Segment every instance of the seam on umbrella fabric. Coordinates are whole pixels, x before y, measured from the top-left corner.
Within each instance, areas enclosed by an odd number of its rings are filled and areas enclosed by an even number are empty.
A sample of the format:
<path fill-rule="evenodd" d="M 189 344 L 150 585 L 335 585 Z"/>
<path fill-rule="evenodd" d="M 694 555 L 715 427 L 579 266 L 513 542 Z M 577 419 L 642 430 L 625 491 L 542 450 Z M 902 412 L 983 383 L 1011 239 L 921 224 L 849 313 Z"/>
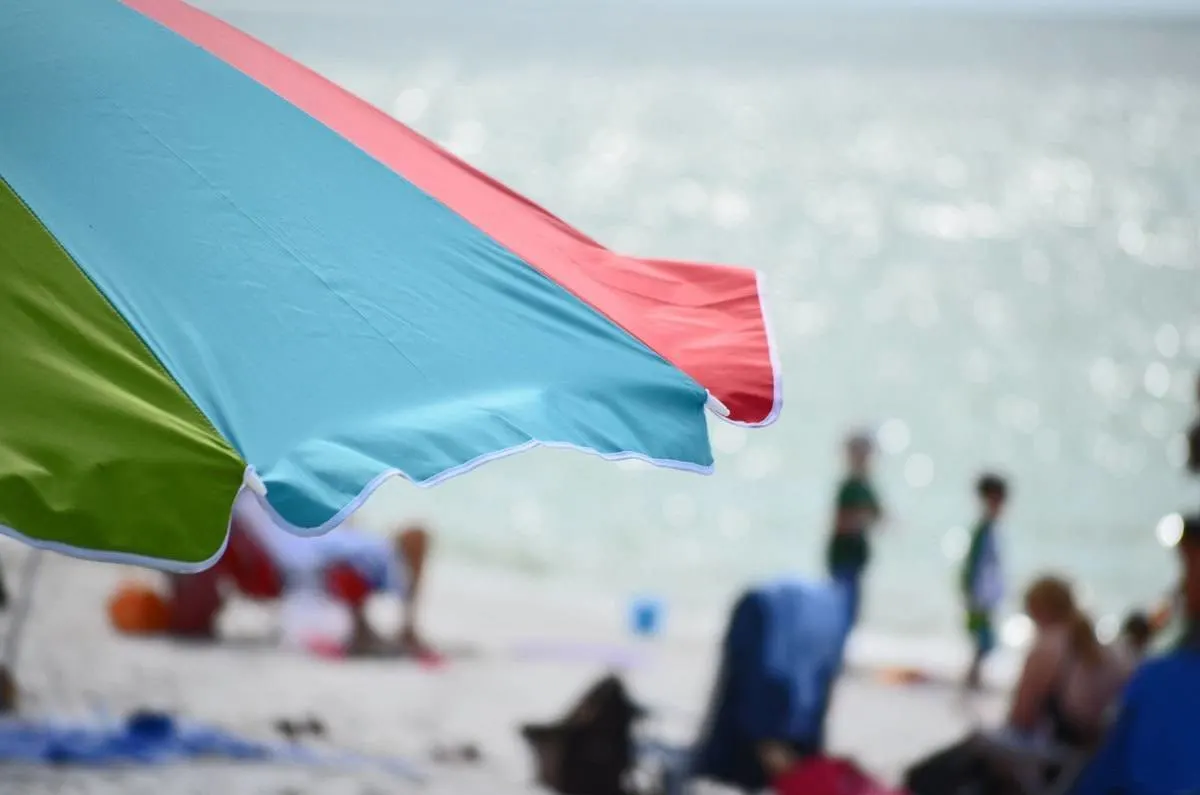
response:
<path fill-rule="evenodd" d="M 237 458 L 245 460 L 241 454 L 220 431 L 168 368 L 155 353 L 133 324 L 129 323 L 122 312 L 115 306 L 108 296 L 69 252 L 64 247 L 35 211 L 25 201 L 15 188 L 0 175 L 0 181 L 40 227 L 51 242 L 93 288 L 102 301 L 109 306 L 113 313 L 123 321 L 140 345 L 142 349 L 167 377 L 203 421 L 206 427 L 217 438 L 224 442 Z"/>

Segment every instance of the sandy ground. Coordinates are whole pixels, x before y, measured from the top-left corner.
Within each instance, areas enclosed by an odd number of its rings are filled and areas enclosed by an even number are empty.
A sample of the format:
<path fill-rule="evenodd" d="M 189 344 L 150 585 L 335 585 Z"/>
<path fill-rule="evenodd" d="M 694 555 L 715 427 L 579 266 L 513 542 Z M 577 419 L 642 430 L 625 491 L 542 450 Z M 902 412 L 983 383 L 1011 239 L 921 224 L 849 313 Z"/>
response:
<path fill-rule="evenodd" d="M 511 575 L 444 564 L 432 570 L 425 617 L 433 639 L 451 649 L 469 644 L 475 651 L 435 671 L 399 661 L 324 661 L 253 642 L 268 636 L 277 619 L 271 609 L 249 604 L 233 604 L 223 626 L 238 642 L 199 648 L 117 637 L 104 618 L 106 598 L 120 578 L 153 574 L 45 555 L 36 594 L 36 607 L 18 667 L 24 709 L 28 714 L 79 715 L 101 709 L 117 714 L 141 707 L 166 709 L 262 738 L 271 738 L 274 719 L 318 714 L 329 727 L 328 747 L 407 758 L 423 770 L 428 781 L 417 785 L 378 771 L 317 770 L 310 767 L 210 764 L 109 771 L 0 767 L 0 794 L 63 795 L 69 793 L 241 795 L 300 795 L 304 793 L 378 795 L 411 791 L 450 795 L 532 793 L 530 756 L 515 730 L 521 723 L 555 718 L 609 665 L 596 650 L 618 650 L 628 658 L 624 676 L 638 698 L 659 713 L 644 729 L 658 738 L 683 741 L 694 733 L 710 684 L 716 638 L 703 632 L 672 631 L 651 642 L 630 641 L 615 603 L 566 599 L 548 586 Z M 966 731 L 973 715 L 992 718 L 999 705 L 992 698 L 970 710 L 945 686 L 889 686 L 861 673 L 847 678 L 838 690 L 831 719 L 831 745 L 893 781 L 908 761 Z M 475 742 L 486 757 L 476 766 L 437 764 L 430 757 L 434 745 Z M 25 549 L 3 543 L 0 556 L 9 572 L 17 568 Z M 555 643 L 592 648 L 591 659 L 565 658 Z M 381 625 L 396 622 L 395 612 L 382 603 L 376 613 Z"/>

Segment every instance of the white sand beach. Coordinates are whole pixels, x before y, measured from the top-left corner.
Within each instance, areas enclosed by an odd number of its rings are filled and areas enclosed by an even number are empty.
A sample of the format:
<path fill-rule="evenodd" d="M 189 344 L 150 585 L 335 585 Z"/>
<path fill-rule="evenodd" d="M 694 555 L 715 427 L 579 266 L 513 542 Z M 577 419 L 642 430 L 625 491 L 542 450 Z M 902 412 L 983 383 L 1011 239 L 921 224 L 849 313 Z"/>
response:
<path fill-rule="evenodd" d="M 37 602 L 19 665 L 24 710 L 31 715 L 78 715 L 101 709 L 118 714 L 140 707 L 165 709 L 262 738 L 272 738 L 274 719 L 318 714 L 328 726 L 327 746 L 363 753 L 402 756 L 422 768 L 428 781 L 418 785 L 378 771 L 210 763 L 113 771 L 19 767 L 0 768 L 0 793 L 63 795 L 67 793 L 282 795 L 353 793 L 363 795 L 417 791 L 455 795 L 533 792 L 531 758 L 516 730 L 521 723 L 555 718 L 607 667 L 599 651 L 618 650 L 634 664 L 624 673 L 637 698 L 659 713 L 645 729 L 663 739 L 684 741 L 694 734 L 710 683 L 716 637 L 669 625 L 663 637 L 645 643 L 629 639 L 618 602 L 583 603 L 560 595 L 551 586 L 502 572 L 478 571 L 447 562 L 432 568 L 426 607 L 430 637 L 450 649 L 469 643 L 476 651 L 434 671 L 400 661 L 325 661 L 249 642 L 270 633 L 272 612 L 258 605 L 235 604 L 225 617 L 226 632 L 247 641 L 202 648 L 117 637 L 106 624 L 105 601 L 116 583 L 126 577 L 155 577 L 153 573 L 45 555 L 36 595 Z M 832 746 L 893 781 L 910 759 L 964 732 L 970 720 L 956 693 L 942 685 L 893 686 L 861 673 L 846 678 L 837 695 L 831 723 Z M 434 745 L 477 743 L 485 758 L 475 766 L 436 764 L 430 757 Z M 6 541 L 0 549 L 12 585 L 25 549 Z M 587 650 L 592 659 L 571 659 L 566 643 Z M 993 717 L 1000 704 L 992 697 L 978 708 Z M 397 618 L 380 605 L 380 624 Z"/>

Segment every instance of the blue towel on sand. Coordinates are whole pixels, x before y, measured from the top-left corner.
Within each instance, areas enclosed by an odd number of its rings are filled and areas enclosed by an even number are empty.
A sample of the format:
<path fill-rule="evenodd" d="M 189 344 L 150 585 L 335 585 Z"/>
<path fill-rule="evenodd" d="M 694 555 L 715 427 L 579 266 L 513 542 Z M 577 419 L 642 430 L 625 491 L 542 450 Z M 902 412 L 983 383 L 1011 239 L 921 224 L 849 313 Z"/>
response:
<path fill-rule="evenodd" d="M 705 730 L 693 754 L 690 774 L 755 791 L 767 785 L 755 751 L 758 744 L 767 740 L 789 744 L 802 753 L 821 750 L 825 715 L 832 685 L 841 666 L 846 634 L 844 594 L 836 585 L 787 580 L 761 586 L 745 594 L 734 607 L 722 651 L 721 668 Z"/>
<path fill-rule="evenodd" d="M 347 767 L 372 767 L 415 780 L 421 780 L 420 774 L 401 760 L 371 758 L 339 752 L 323 753 L 295 744 L 265 743 L 247 739 L 217 727 L 181 721 L 161 713 L 142 712 L 121 720 L 94 721 L 0 720 L 0 764 L 11 763 L 103 766 L 154 765 L 197 759 L 216 759 Z"/>
<path fill-rule="evenodd" d="M 167 715 L 141 713 L 122 721 L 99 723 L 12 720 L 0 721 L 0 762 L 12 762 L 92 765 L 115 764 L 151 764 L 203 757 L 242 760 L 267 760 L 273 757 L 272 749 L 268 745 L 247 740 L 220 729 L 201 725 L 179 724 Z"/>

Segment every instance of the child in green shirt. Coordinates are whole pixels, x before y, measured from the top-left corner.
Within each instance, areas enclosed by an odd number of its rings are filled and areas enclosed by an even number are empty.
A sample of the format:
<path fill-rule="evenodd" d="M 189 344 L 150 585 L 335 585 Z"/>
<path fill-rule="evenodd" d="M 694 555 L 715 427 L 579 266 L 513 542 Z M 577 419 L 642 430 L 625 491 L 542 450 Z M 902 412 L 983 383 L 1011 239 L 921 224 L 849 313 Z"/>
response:
<path fill-rule="evenodd" d="M 861 597 L 861 580 L 870 556 L 868 534 L 881 517 L 882 513 L 879 501 L 870 482 L 870 464 L 873 447 L 871 439 L 865 435 L 856 435 L 847 440 L 846 446 L 848 473 L 840 485 L 837 493 L 834 526 L 827 548 L 827 565 L 830 576 L 844 587 L 848 600 L 847 609 L 850 628 L 857 622 Z"/>
<path fill-rule="evenodd" d="M 960 587 L 965 606 L 966 624 L 974 649 L 972 661 L 967 673 L 965 684 L 970 691 L 980 689 L 983 664 L 995 647 L 996 639 L 993 624 L 993 614 L 1003 600 L 1004 586 L 997 539 L 997 524 L 1007 500 L 1008 486 L 1001 477 L 986 473 L 977 481 L 976 492 L 981 503 L 982 515 L 973 532 L 968 552 L 960 576 Z"/>

